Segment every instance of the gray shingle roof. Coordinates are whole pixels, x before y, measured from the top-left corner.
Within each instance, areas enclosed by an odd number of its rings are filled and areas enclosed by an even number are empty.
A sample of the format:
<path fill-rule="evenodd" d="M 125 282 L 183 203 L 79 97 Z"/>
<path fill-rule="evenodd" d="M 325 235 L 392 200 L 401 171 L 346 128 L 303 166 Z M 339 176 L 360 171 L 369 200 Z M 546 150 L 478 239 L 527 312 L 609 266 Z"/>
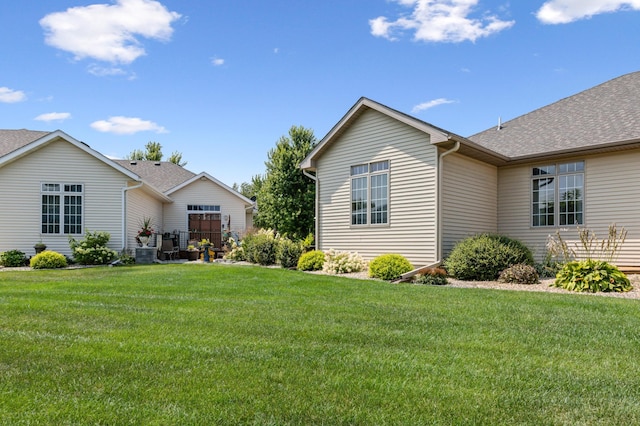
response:
<path fill-rule="evenodd" d="M 162 161 L 158 162 L 154 161 L 139 160 L 135 161 L 129 160 L 112 160 L 122 166 L 135 173 L 148 183 L 163 193 L 176 186 L 196 176 L 196 174 L 173 163 Z"/>
<path fill-rule="evenodd" d="M 22 129 L 18 130 L 0 130 L 0 157 L 4 156 L 46 135 L 51 132 L 45 131 L 36 131 Z"/>
<path fill-rule="evenodd" d="M 491 150 L 514 159 L 557 152 L 576 150 L 623 142 L 640 141 L 640 72 L 634 72 L 614 79 L 526 114 L 504 123 L 499 131 L 496 126 L 467 138 L 474 142 Z"/>

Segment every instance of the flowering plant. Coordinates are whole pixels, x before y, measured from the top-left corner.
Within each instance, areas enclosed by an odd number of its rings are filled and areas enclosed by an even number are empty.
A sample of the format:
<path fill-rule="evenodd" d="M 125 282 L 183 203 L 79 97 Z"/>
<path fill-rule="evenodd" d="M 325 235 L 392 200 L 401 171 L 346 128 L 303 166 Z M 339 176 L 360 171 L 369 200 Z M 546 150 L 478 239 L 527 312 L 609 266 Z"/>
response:
<path fill-rule="evenodd" d="M 202 247 L 210 247 L 211 245 L 210 241 L 208 239 L 204 239 L 204 237 L 198 244 Z"/>
<path fill-rule="evenodd" d="M 149 237 L 151 236 L 154 231 L 152 227 L 152 219 L 149 217 L 143 217 L 143 218 L 140 231 L 138 233 L 138 237 L 142 236 Z"/>

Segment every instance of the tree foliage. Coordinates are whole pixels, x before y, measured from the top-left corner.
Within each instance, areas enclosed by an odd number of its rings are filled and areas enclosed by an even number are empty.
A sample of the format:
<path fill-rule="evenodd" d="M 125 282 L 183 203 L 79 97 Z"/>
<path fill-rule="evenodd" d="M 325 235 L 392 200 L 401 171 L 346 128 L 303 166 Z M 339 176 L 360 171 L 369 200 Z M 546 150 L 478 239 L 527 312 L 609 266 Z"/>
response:
<path fill-rule="evenodd" d="M 132 160 L 163 161 L 162 160 L 163 155 L 162 150 L 162 146 L 159 142 L 149 141 L 145 146 L 145 150 L 135 149 L 130 153 L 127 159 Z M 168 159 L 167 161 L 173 163 L 182 167 L 188 163 L 186 161 L 182 162 L 182 154 L 176 151 L 174 151 Z"/>
<path fill-rule="evenodd" d="M 317 142 L 312 130 L 299 126 L 292 126 L 289 131 L 288 136 L 282 136 L 278 141 L 275 148 L 269 151 L 266 166 L 266 173 L 264 179 L 255 177 L 252 183 L 252 189 L 256 189 L 258 212 L 255 223 L 258 227 L 274 229 L 293 238 L 302 238 L 314 231 L 315 201 L 315 184 L 313 180 L 305 176 L 299 165 L 306 156 L 315 146 Z"/>

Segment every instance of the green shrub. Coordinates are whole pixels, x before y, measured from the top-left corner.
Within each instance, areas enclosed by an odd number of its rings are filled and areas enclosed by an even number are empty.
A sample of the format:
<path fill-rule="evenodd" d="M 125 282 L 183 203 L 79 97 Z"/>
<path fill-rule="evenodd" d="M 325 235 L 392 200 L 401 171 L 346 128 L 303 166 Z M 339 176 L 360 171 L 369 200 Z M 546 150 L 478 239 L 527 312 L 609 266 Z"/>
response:
<path fill-rule="evenodd" d="M 246 259 L 245 252 L 242 246 L 238 244 L 234 238 L 230 237 L 228 240 L 228 246 L 231 250 L 224 255 L 224 259 L 230 260 L 241 261 L 245 261 Z"/>
<path fill-rule="evenodd" d="M 413 265 L 403 256 L 399 254 L 383 254 L 372 260 L 369 265 L 369 277 L 376 278 L 389 281 L 399 278 L 403 274 L 412 270 L 413 270 Z"/>
<path fill-rule="evenodd" d="M 65 256 L 61 254 L 54 251 L 46 250 L 36 255 L 30 259 L 30 266 L 35 269 L 51 269 L 62 268 L 67 267 L 67 262 Z"/>
<path fill-rule="evenodd" d="M 338 251 L 331 249 L 325 253 L 325 259 L 322 270 L 327 273 L 332 274 L 336 274 L 358 272 L 364 271 L 366 267 L 366 263 L 358 253 L 354 253 Z"/>
<path fill-rule="evenodd" d="M 534 266 L 523 264 L 517 264 L 511 266 L 500 273 L 498 281 L 505 283 L 530 284 L 535 284 L 539 282 L 539 274 Z"/>
<path fill-rule="evenodd" d="M 589 259 L 582 261 L 575 261 L 569 262 L 558 272 L 555 282 L 551 285 L 572 291 L 581 292 L 625 292 L 633 289 L 629 280 L 616 266 L 604 261 L 594 260 Z"/>
<path fill-rule="evenodd" d="M 518 241 L 505 236 L 489 234 L 480 234 L 468 238 L 456 244 L 451 253 L 444 263 L 445 268 L 450 275 L 462 280 L 471 280 L 488 281 L 497 279 L 501 271 L 515 264 L 533 265 L 533 257 L 531 252 L 525 245 Z"/>
<path fill-rule="evenodd" d="M 131 265 L 135 264 L 135 257 L 133 256 L 129 253 L 123 250 L 123 251 L 119 253 L 118 257 L 118 261 L 119 259 L 121 265 Z"/>
<path fill-rule="evenodd" d="M 18 250 L 9 250 L 11 251 L 4 252 L 0 254 L 0 265 L 7 267 L 19 267 L 27 265 L 27 259 L 25 253 Z"/>
<path fill-rule="evenodd" d="M 297 267 L 298 270 L 307 271 L 313 271 L 322 270 L 325 259 L 325 255 L 322 251 L 318 250 L 312 250 L 301 255 L 298 262 Z"/>
<path fill-rule="evenodd" d="M 262 230 L 262 229 L 257 232 L 246 235 L 243 240 L 242 245 L 247 261 L 263 265 L 270 265 L 275 264 L 277 259 L 278 239 L 273 230 Z"/>
<path fill-rule="evenodd" d="M 447 273 L 444 269 L 438 268 L 432 268 L 417 276 L 414 282 L 419 284 L 434 285 L 447 285 Z"/>
<path fill-rule="evenodd" d="M 95 265 L 108 263 L 115 259 L 118 255 L 116 251 L 105 247 L 110 238 L 110 233 L 97 231 L 93 232 L 87 231 L 85 237 L 82 241 L 76 241 L 73 237 L 69 237 L 69 243 L 73 254 L 74 260 L 78 263 L 86 265 Z"/>
<path fill-rule="evenodd" d="M 278 245 L 277 258 L 278 261 L 283 268 L 295 268 L 302 253 L 303 248 L 300 242 L 294 242 L 287 238 L 281 238 Z"/>

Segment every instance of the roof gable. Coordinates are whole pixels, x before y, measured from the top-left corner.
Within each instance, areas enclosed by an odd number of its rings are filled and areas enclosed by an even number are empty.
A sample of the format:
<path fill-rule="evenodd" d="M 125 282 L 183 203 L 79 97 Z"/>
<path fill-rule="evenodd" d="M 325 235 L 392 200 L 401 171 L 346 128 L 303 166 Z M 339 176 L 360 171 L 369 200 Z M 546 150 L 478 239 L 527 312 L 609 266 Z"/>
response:
<path fill-rule="evenodd" d="M 44 132 L 20 130 L 16 131 L 10 131 L 4 130 L 0 132 L 0 145 L 2 148 L 0 159 L 0 167 L 17 160 L 22 157 L 28 155 L 32 152 L 55 141 L 63 140 L 129 177 L 134 180 L 140 180 L 139 176 L 116 163 L 100 153 L 92 149 L 86 144 L 70 136 L 61 130 L 57 130 L 53 132 Z"/>
<path fill-rule="evenodd" d="M 469 155 L 473 155 L 492 164 L 499 164 L 504 163 L 506 159 L 482 147 L 463 137 L 401 112 L 369 99 L 362 96 L 356 103 L 315 147 L 300 164 L 301 169 L 314 170 L 316 161 L 366 110 L 373 110 L 390 117 L 429 135 L 431 144 L 437 145 L 458 142 L 462 144 L 461 152 Z"/>
<path fill-rule="evenodd" d="M 165 193 L 168 195 L 174 193 L 196 181 L 203 179 L 208 180 L 212 182 L 241 200 L 247 207 L 254 206 L 254 202 L 212 176 L 205 172 L 195 175 L 191 178 L 174 187 L 170 190 Z"/>
<path fill-rule="evenodd" d="M 469 139 L 486 148 L 515 160 L 548 155 L 598 149 L 620 145 L 640 142 L 640 72 L 634 72 L 614 79 L 523 115 L 506 122 L 499 127 L 494 127 L 469 137 Z"/>

